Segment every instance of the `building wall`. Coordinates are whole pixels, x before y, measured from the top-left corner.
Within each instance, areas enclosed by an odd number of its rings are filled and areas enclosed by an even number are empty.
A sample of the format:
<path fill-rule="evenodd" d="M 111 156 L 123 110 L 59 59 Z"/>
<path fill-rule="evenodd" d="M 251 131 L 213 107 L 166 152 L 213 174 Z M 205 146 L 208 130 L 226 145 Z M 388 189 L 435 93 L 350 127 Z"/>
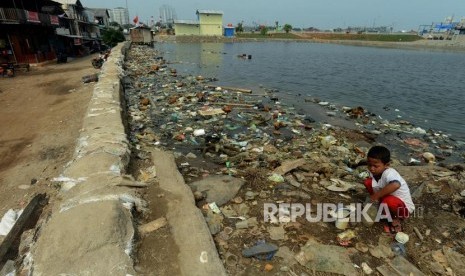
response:
<path fill-rule="evenodd" d="M 175 30 L 175 34 L 176 36 L 183 35 L 200 35 L 200 29 L 199 25 L 189 24 L 175 23 L 174 26 Z"/>
<path fill-rule="evenodd" d="M 115 8 L 109 11 L 110 17 L 110 22 L 116 22 L 120 24 L 120 25 L 124 25 L 129 24 L 128 20 L 129 14 L 126 8 Z"/>
<path fill-rule="evenodd" d="M 223 25 L 222 14 L 199 14 L 200 30 L 200 35 L 211 36 L 222 36 L 223 34 Z"/>
<path fill-rule="evenodd" d="M 130 29 L 130 34 L 132 42 L 137 43 L 145 44 L 149 44 L 152 43 L 152 35 L 151 30 L 147 29 L 137 28 L 135 29 Z"/>

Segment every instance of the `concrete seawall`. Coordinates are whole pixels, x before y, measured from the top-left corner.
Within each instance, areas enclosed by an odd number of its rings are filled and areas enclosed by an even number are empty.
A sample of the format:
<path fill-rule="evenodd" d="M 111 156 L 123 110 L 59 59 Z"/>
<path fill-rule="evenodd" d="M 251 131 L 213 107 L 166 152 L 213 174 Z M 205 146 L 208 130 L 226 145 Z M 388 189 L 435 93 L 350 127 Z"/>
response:
<path fill-rule="evenodd" d="M 134 232 L 131 208 L 142 208 L 143 203 L 130 188 L 119 186 L 124 180 L 125 170 L 129 161 L 130 153 L 125 131 L 121 103 L 122 88 L 120 82 L 125 53 L 129 46 L 128 42 L 115 47 L 109 59 L 104 65 L 96 85 L 83 122 L 83 127 L 73 159 L 69 162 L 60 178 L 62 182 L 60 196 L 62 200 L 53 207 L 53 213 L 41 231 L 32 253 L 32 271 L 34 275 L 121 275 L 134 274 L 131 256 Z"/>
<path fill-rule="evenodd" d="M 130 161 L 130 149 L 126 133 L 123 89 L 121 81 L 125 56 L 131 43 L 127 42 L 116 46 L 108 60 L 104 63 L 83 121 L 83 125 L 73 158 L 66 166 L 62 174 L 55 180 L 62 183 L 57 202 L 52 207 L 52 214 L 39 228 L 38 238 L 25 262 L 27 268 L 35 275 L 135 275 L 133 246 L 137 235 L 132 210 L 145 211 L 147 207 L 145 201 L 137 196 L 134 188 L 129 188 L 128 181 L 133 181 L 132 177 L 126 176 L 126 170 Z M 175 196 L 169 203 L 169 209 L 166 215 L 171 232 L 180 252 L 176 260 L 183 275 L 226 275 L 223 265 L 219 257 L 212 238 L 202 214 L 195 205 L 192 194 L 177 170 L 174 160 L 169 153 L 156 152 L 152 154 L 157 170 L 163 171 L 158 178 L 161 186 Z"/>

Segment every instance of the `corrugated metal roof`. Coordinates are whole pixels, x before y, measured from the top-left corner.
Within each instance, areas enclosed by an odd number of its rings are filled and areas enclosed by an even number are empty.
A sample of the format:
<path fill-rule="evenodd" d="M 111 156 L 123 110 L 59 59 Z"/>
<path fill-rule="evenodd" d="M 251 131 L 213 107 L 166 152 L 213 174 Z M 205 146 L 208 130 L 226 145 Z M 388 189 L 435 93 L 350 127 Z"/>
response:
<path fill-rule="evenodd" d="M 195 25 L 199 25 L 200 23 L 199 21 L 191 20 L 174 20 L 174 23 L 177 24 L 184 24 Z"/>
<path fill-rule="evenodd" d="M 223 15 L 223 11 L 207 10 L 198 10 L 197 13 L 202 14 L 219 14 Z"/>

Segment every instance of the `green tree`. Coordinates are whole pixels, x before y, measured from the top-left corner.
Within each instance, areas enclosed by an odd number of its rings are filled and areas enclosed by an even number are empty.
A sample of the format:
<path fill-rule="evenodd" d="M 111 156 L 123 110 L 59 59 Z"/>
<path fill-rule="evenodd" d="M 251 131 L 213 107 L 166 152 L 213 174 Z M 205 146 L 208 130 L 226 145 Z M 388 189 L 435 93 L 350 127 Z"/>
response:
<path fill-rule="evenodd" d="M 116 29 L 110 28 L 103 30 L 103 33 L 102 38 L 105 44 L 111 47 L 117 46 L 116 45 L 117 43 L 125 41 L 125 38 L 123 32 L 121 28 Z"/>
<path fill-rule="evenodd" d="M 260 34 L 262 35 L 266 35 L 268 31 L 268 28 L 265 26 L 260 26 Z"/>
<path fill-rule="evenodd" d="M 114 22 L 110 22 L 109 25 L 109 26 L 114 28 L 119 29 L 121 28 L 120 24 L 118 22 L 112 21 Z"/>
<path fill-rule="evenodd" d="M 243 23 L 241 22 L 242 23 L 238 23 L 235 29 L 236 33 L 242 33 L 244 31 L 243 27 Z"/>
<path fill-rule="evenodd" d="M 292 30 L 292 26 L 289 24 L 285 24 L 283 28 L 283 30 L 287 33 L 288 33 Z"/>

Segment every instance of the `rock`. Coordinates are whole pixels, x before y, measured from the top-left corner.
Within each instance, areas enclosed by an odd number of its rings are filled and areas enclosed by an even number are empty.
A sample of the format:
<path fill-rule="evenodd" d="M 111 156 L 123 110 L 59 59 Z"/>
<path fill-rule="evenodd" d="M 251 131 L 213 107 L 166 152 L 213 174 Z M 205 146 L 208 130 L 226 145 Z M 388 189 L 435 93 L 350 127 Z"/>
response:
<path fill-rule="evenodd" d="M 285 240 L 286 236 L 286 232 L 283 227 L 284 226 L 279 226 L 275 227 L 271 226 L 272 227 L 268 227 L 268 231 L 270 235 L 270 239 L 273 240 Z"/>
<path fill-rule="evenodd" d="M 256 217 L 252 217 L 252 218 L 247 219 L 247 222 L 249 227 L 253 227 L 258 225 L 258 222 Z"/>
<path fill-rule="evenodd" d="M 382 258 L 386 258 L 384 259 L 390 258 L 394 256 L 394 254 L 391 249 L 391 248 L 385 245 L 379 245 L 376 247 L 370 248 L 369 251 L 371 255 L 379 259 Z"/>
<path fill-rule="evenodd" d="M 288 266 L 293 266 L 296 262 L 295 258 L 294 257 L 294 253 L 286 246 L 281 246 L 278 251 L 275 255 L 275 257 L 279 257 L 283 259 L 283 263 L 284 263 Z"/>
<path fill-rule="evenodd" d="M 214 212 L 209 211 L 207 214 L 206 221 L 210 231 L 212 235 L 214 235 L 218 233 L 222 230 L 223 226 L 222 224 L 223 218 L 223 216 L 218 214 L 212 213 Z"/>
<path fill-rule="evenodd" d="M 229 176 L 225 176 L 211 175 L 201 180 L 191 183 L 190 186 L 194 191 L 206 192 L 207 196 L 206 200 L 210 203 L 215 201 L 218 206 L 221 206 L 228 202 L 235 197 L 237 193 L 244 183 L 243 179 L 236 178 Z"/>
<path fill-rule="evenodd" d="M 465 190 L 464 190 L 459 194 L 463 197 L 465 197 Z"/>
<path fill-rule="evenodd" d="M 363 272 L 367 275 L 369 275 L 373 273 L 373 270 L 369 267 L 367 263 L 363 262 L 361 265 Z"/>
<path fill-rule="evenodd" d="M 220 208 L 220 209 L 224 216 L 228 218 L 229 217 L 237 217 L 238 215 L 236 211 L 229 205 L 225 206 Z"/>
<path fill-rule="evenodd" d="M 249 227 L 248 222 L 247 220 L 243 220 L 245 221 L 240 221 L 236 222 L 235 226 L 237 230 L 238 229 L 247 229 Z"/>
<path fill-rule="evenodd" d="M 188 153 L 186 156 L 186 158 L 190 159 L 194 159 L 198 157 L 196 155 L 192 153 Z"/>
<path fill-rule="evenodd" d="M 313 270 L 317 271 L 334 273 L 346 275 L 357 275 L 357 272 L 354 267 L 350 258 L 350 250 L 337 246 L 320 244 L 313 240 L 309 240 L 306 245 L 302 247 L 300 252 L 294 257 L 299 263 L 312 271 Z"/>
<path fill-rule="evenodd" d="M 369 251 L 369 247 L 364 243 L 363 242 L 359 242 L 355 244 L 355 248 L 359 251 L 363 253 L 365 253 Z"/>
<path fill-rule="evenodd" d="M 296 177 L 297 181 L 301 182 L 305 180 L 305 176 L 301 173 L 295 172 L 292 174 Z"/>
<path fill-rule="evenodd" d="M 273 270 L 273 265 L 268 263 L 268 264 L 265 265 L 264 269 L 267 273 L 268 272 L 272 270 Z"/>
<path fill-rule="evenodd" d="M 247 204 L 243 203 L 235 205 L 234 204 L 233 208 L 239 216 L 248 216 L 250 209 Z"/>
<path fill-rule="evenodd" d="M 301 185 L 302 184 L 295 180 L 295 179 L 292 175 L 289 175 L 285 177 L 285 180 L 291 185 L 298 188 L 301 186 Z"/>

